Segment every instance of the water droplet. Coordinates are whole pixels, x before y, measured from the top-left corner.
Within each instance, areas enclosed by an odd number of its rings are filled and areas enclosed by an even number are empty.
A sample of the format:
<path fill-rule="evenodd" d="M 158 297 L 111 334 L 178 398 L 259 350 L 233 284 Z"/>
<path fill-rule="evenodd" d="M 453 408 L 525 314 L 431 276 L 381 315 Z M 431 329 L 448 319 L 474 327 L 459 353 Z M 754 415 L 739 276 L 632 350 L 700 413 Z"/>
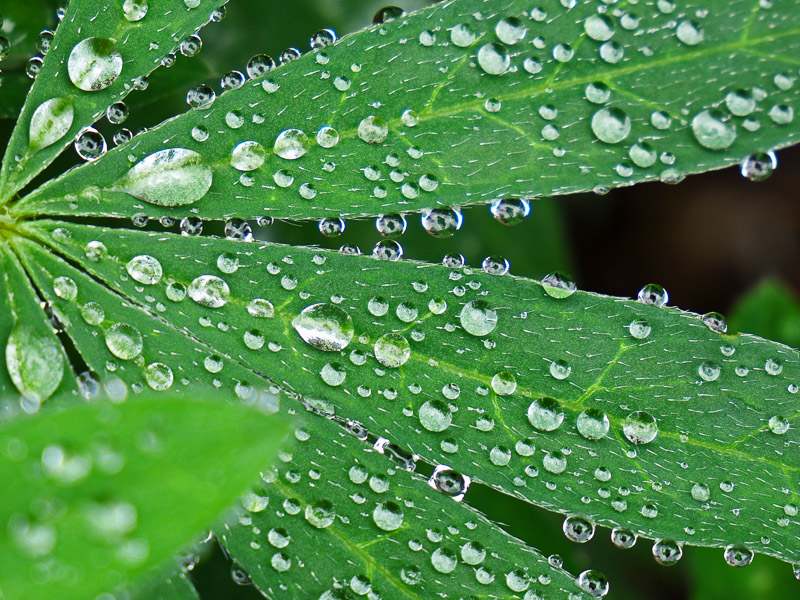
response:
<path fill-rule="evenodd" d="M 594 570 L 588 570 L 580 573 L 576 581 L 576 585 L 584 592 L 596 598 L 602 598 L 609 592 L 609 583 L 606 577 L 601 572 Z"/>
<path fill-rule="evenodd" d="M 323 351 L 331 352 L 343 350 L 352 340 L 354 336 L 354 324 L 351 316 L 341 308 L 333 304 L 319 303 L 307 307 L 297 316 L 292 321 L 292 325 L 303 340 L 313 347 Z"/>
<path fill-rule="evenodd" d="M 452 236 L 461 228 L 463 221 L 463 216 L 461 212 L 453 208 L 434 208 L 423 211 L 421 218 L 421 223 L 426 232 L 436 238 L 447 238 Z"/>
<path fill-rule="evenodd" d="M 554 59 L 560 62 L 564 63 L 570 61 L 574 55 L 574 50 L 569 44 L 563 43 L 557 43 L 553 48 L 552 54 Z"/>
<path fill-rule="evenodd" d="M 728 93 L 725 98 L 726 106 L 731 113 L 736 116 L 746 116 L 752 113 L 756 107 L 756 100 L 753 95 L 752 91 L 744 89 L 737 89 Z"/>
<path fill-rule="evenodd" d="M 621 528 L 613 528 L 611 534 L 611 542 L 617 547 L 621 549 L 630 549 L 636 544 L 637 538 L 637 534 L 629 529 Z"/>
<path fill-rule="evenodd" d="M 377 527 L 384 531 L 394 531 L 398 529 L 402 526 L 404 519 L 404 515 L 399 505 L 392 501 L 382 502 L 377 504 L 373 512 L 373 519 Z"/>
<path fill-rule="evenodd" d="M 138 329 L 131 325 L 126 323 L 116 323 L 109 328 L 105 333 L 105 339 L 106 345 L 111 353 L 118 358 L 125 360 L 132 360 L 141 354 L 143 347 L 143 339 L 141 334 Z"/>
<path fill-rule="evenodd" d="M 740 169 L 742 176 L 752 181 L 761 181 L 765 180 L 771 176 L 777 166 L 777 158 L 773 151 L 752 154 L 743 159 L 741 165 Z"/>
<path fill-rule="evenodd" d="M 703 361 L 698 368 L 698 373 L 701 379 L 707 382 L 711 382 L 717 380 L 721 374 L 721 370 L 720 366 L 710 361 Z"/>
<path fill-rule="evenodd" d="M 105 139 L 101 133 L 92 127 L 87 127 L 80 131 L 74 142 L 74 146 L 76 153 L 84 160 L 89 161 L 93 161 L 104 155 L 107 150 L 107 144 Z"/>
<path fill-rule="evenodd" d="M 595 104 L 603 104 L 609 100 L 611 91 L 605 83 L 601 82 L 591 82 L 586 87 L 584 93 L 587 100 Z"/>
<path fill-rule="evenodd" d="M 260 77 L 270 72 L 276 67 L 276 62 L 268 55 L 262 53 L 251 58 L 248 63 L 246 69 L 248 76 L 252 79 Z"/>
<path fill-rule="evenodd" d="M 509 69 L 511 61 L 507 48 L 503 45 L 498 43 L 489 43 L 484 45 L 478 50 L 477 55 L 478 64 L 484 72 L 490 75 L 501 75 Z"/>
<path fill-rule="evenodd" d="M 562 529 L 566 537 L 571 541 L 577 543 L 585 543 L 593 538 L 595 531 L 595 525 L 587 518 L 580 516 L 568 516 L 563 522 Z"/>
<path fill-rule="evenodd" d="M 42 103 L 34 112 L 31 119 L 29 130 L 29 145 L 31 152 L 36 152 L 57 142 L 67 134 L 73 124 L 74 114 L 74 109 L 70 100 L 66 98 L 53 98 Z"/>
<path fill-rule="evenodd" d="M 577 419 L 577 428 L 580 434 L 585 438 L 589 440 L 597 440 L 603 438 L 608 434 L 610 427 L 610 422 L 608 416 L 603 412 L 597 409 L 589 409 L 580 413 Z"/>
<path fill-rule="evenodd" d="M 172 148 L 158 151 L 149 155 L 134 165 L 123 178 L 110 189 L 125 192 L 141 200 L 160 206 L 183 206 L 192 204 L 205 196 L 212 185 L 212 168 L 203 162 L 201 155 L 194 151 L 182 148 Z"/>
<path fill-rule="evenodd" d="M 569 275 L 557 272 L 554 272 L 547 275 L 543 278 L 541 283 L 544 290 L 549 296 L 561 300 L 569 297 L 573 295 L 577 289 L 577 285 Z"/>
<path fill-rule="evenodd" d="M 146 15 L 148 11 L 148 0 L 124 0 L 122 7 L 124 17 L 131 22 L 137 22 L 142 20 Z"/>
<path fill-rule="evenodd" d="M 55 336 L 24 324 L 17 324 L 13 328 L 6 344 L 6 368 L 13 384 L 24 398 L 38 406 L 50 397 L 60 385 L 65 368 L 65 362 L 61 347 Z"/>
<path fill-rule="evenodd" d="M 461 325 L 466 332 L 474 336 L 480 337 L 485 336 L 492 332 L 496 328 L 498 319 L 496 310 L 483 300 L 473 300 L 464 305 L 459 316 Z"/>
<path fill-rule="evenodd" d="M 782 363 L 778 359 L 770 358 L 766 360 L 764 369 L 767 374 L 773 376 L 779 375 L 782 371 L 783 367 Z"/>
<path fill-rule="evenodd" d="M 736 138 L 736 131 L 735 126 L 728 115 L 716 109 L 702 111 L 693 118 L 691 124 L 694 135 L 698 142 L 704 147 L 711 150 L 723 150 L 731 146 Z"/>
<path fill-rule="evenodd" d="M 658 433 L 658 428 L 656 420 L 653 416 L 644 411 L 634 411 L 627 416 L 623 424 L 623 432 L 626 438 L 635 445 L 651 443 L 656 437 Z"/>
<path fill-rule="evenodd" d="M 266 151 L 262 145 L 255 141 L 245 141 L 236 145 L 232 151 L 231 158 L 231 166 L 238 171 L 249 172 L 260 168 L 266 160 Z"/>
<path fill-rule="evenodd" d="M 465 563 L 472 566 L 476 566 L 482 563 L 485 559 L 487 553 L 485 548 L 480 542 L 474 541 L 469 541 L 461 546 L 461 557 L 464 562 Z"/>
<path fill-rule="evenodd" d="M 771 120 L 778 125 L 785 125 L 792 122 L 794 115 L 794 110 L 791 106 L 784 104 L 779 104 L 771 107 L 768 113 Z"/>
<path fill-rule="evenodd" d="M 469 24 L 458 24 L 451 29 L 450 34 L 451 41 L 455 46 L 464 48 L 472 45 L 477 38 L 477 34 L 473 30 Z"/>
<path fill-rule="evenodd" d="M 508 260 L 502 257 L 494 256 L 490 256 L 483 259 L 481 267 L 484 272 L 491 275 L 499 276 L 506 275 L 511 267 Z"/>
<path fill-rule="evenodd" d="M 680 22 L 676 28 L 676 36 L 680 42 L 689 46 L 693 46 L 701 43 L 704 39 L 704 29 L 697 23 L 688 19 Z"/>
<path fill-rule="evenodd" d="M 500 223 L 508 226 L 515 225 L 519 223 L 530 214 L 530 204 L 525 198 L 502 198 L 492 202 L 490 209 L 492 216 Z"/>
<path fill-rule="evenodd" d="M 140 283 L 147 285 L 156 285 L 161 279 L 163 274 L 163 270 L 159 261 L 154 257 L 147 255 L 140 255 L 131 259 L 126 265 L 126 269 L 131 278 Z"/>
<path fill-rule="evenodd" d="M 559 359 L 551 362 L 549 369 L 551 376 L 558 380 L 563 380 L 569 377 L 572 371 L 572 367 L 564 360 Z"/>
<path fill-rule="evenodd" d="M 532 426 L 537 430 L 546 432 L 555 430 L 559 428 L 563 422 L 564 418 L 564 412 L 560 405 L 555 399 L 549 398 L 534 399 L 530 404 L 527 410 L 527 417 Z"/>
<path fill-rule="evenodd" d="M 94 37 L 85 39 L 77 44 L 72 50 L 67 61 L 67 67 L 69 78 L 75 86 L 84 91 L 97 91 L 111 86 L 121 73 L 123 66 L 123 59 L 117 48 L 116 42 L 111 39 Z"/>
<path fill-rule="evenodd" d="M 230 298 L 230 289 L 227 283 L 220 278 L 212 275 L 203 275 L 194 279 L 188 287 L 188 295 L 192 300 L 201 305 L 210 308 L 220 308 L 226 304 Z"/>
<path fill-rule="evenodd" d="M 368 116 L 360 121 L 358 128 L 358 135 L 361 140 L 372 145 L 378 145 L 383 143 L 388 136 L 389 131 L 388 124 L 382 118 L 375 116 Z"/>
<path fill-rule="evenodd" d="M 305 155 L 311 146 L 311 142 L 307 135 L 300 129 L 288 129 L 281 132 L 277 137 L 274 146 L 274 151 L 277 156 L 287 160 L 295 160 Z"/>
<path fill-rule="evenodd" d="M 705 325 L 712 331 L 722 334 L 726 334 L 728 330 L 728 326 L 723 316 L 720 313 L 714 312 L 703 315 L 702 320 Z"/>
<path fill-rule="evenodd" d="M 754 555 L 753 551 L 746 547 L 741 545 L 729 545 L 724 550 L 724 559 L 730 566 L 739 568 L 747 566 L 753 561 Z"/>
<path fill-rule="evenodd" d="M 506 371 L 495 374 L 492 378 L 490 384 L 493 391 L 499 396 L 507 396 L 511 395 L 516 391 L 517 385 L 516 379 L 512 373 Z"/>
<path fill-rule="evenodd" d="M 646 320 L 642 319 L 635 319 L 628 325 L 631 336 L 637 339 L 646 339 L 651 333 L 652 329 Z"/>
<path fill-rule="evenodd" d="M 660 307 L 665 306 L 669 300 L 669 296 L 666 290 L 661 286 L 657 284 L 647 284 L 638 292 L 638 301 L 644 304 Z"/>
<path fill-rule="evenodd" d="M 779 435 L 783 435 L 789 430 L 790 426 L 790 422 L 785 417 L 778 415 L 771 417 L 768 422 L 769 430 L 774 434 Z"/>
<path fill-rule="evenodd" d="M 448 496 L 457 502 L 461 502 L 465 496 L 471 482 L 471 478 L 455 471 L 449 467 L 444 465 L 438 465 L 427 483 L 434 489 Z M 476 563 L 467 563 L 470 564 L 478 564 Z"/>
<path fill-rule="evenodd" d="M 455 553 L 450 550 L 441 547 L 437 547 L 431 555 L 431 564 L 435 570 L 441 573 L 446 574 L 453 572 L 457 565 L 458 561 Z"/>
<path fill-rule="evenodd" d="M 673 566 L 681 559 L 683 551 L 681 544 L 673 540 L 667 539 L 659 539 L 652 545 L 652 552 L 653 556 L 658 563 L 664 566 Z"/>
<path fill-rule="evenodd" d="M 212 106 L 216 99 L 216 94 L 212 88 L 205 84 L 201 84 L 189 89 L 186 96 L 186 102 L 192 109 L 199 110 L 207 109 Z"/>
<path fill-rule="evenodd" d="M 429 400 L 419 407 L 418 414 L 419 420 L 422 427 L 429 431 L 436 432 L 440 432 L 445 430 L 452 424 L 452 413 L 449 406 L 438 400 Z"/>
<path fill-rule="evenodd" d="M 145 379 L 147 383 L 153 390 L 160 391 L 164 391 L 168 389 L 172 386 L 174 379 L 173 371 L 168 365 L 158 362 L 154 362 L 147 366 L 144 371 Z"/>
<path fill-rule="evenodd" d="M 591 123 L 592 130 L 598 139 L 606 143 L 615 144 L 620 142 L 627 138 L 631 130 L 631 121 L 629 116 L 621 109 L 617 107 L 604 107 L 594 113 Z"/>
<path fill-rule="evenodd" d="M 306 521 L 315 528 L 322 529 L 331 525 L 334 521 L 336 517 L 336 512 L 332 503 L 327 500 L 320 500 L 312 505 L 307 505 L 304 514 Z"/>
<path fill-rule="evenodd" d="M 411 353 L 410 345 L 408 341 L 403 335 L 396 333 L 387 333 L 380 337 L 374 344 L 374 354 L 377 361 L 384 366 L 391 368 L 397 368 L 405 364 L 410 357 Z"/>
<path fill-rule="evenodd" d="M 710 490 L 708 486 L 704 484 L 700 483 L 695 483 L 691 489 L 691 495 L 693 499 L 699 502 L 705 502 L 709 500 L 710 496 Z"/>
<path fill-rule="evenodd" d="M 345 381 L 347 373 L 343 367 L 338 363 L 326 363 L 322 368 L 320 372 L 320 376 L 325 383 L 333 387 L 341 385 Z"/>
<path fill-rule="evenodd" d="M 597 41 L 605 41 L 610 39 L 615 33 L 613 24 L 609 18 L 603 15 L 595 14 L 585 20 L 584 25 L 584 29 L 588 37 Z"/>

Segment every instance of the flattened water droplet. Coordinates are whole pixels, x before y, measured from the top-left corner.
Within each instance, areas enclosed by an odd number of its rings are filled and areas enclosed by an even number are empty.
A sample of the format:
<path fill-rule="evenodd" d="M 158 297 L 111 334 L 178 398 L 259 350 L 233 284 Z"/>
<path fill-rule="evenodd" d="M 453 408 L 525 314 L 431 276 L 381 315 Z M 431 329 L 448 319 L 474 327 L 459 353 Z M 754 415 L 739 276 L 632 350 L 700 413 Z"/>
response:
<path fill-rule="evenodd" d="M 116 42 L 112 39 L 95 37 L 85 39 L 77 44 L 72 50 L 67 61 L 67 67 L 69 78 L 75 86 L 84 91 L 96 91 L 104 89 L 113 84 L 121 73 L 123 66 L 123 59 L 117 48 Z"/>
<path fill-rule="evenodd" d="M 644 411 L 634 411 L 627 416 L 623 424 L 623 432 L 626 438 L 631 442 L 638 445 L 652 442 L 656 437 L 658 433 L 658 428 L 656 420 L 653 416 Z"/>
<path fill-rule="evenodd" d="M 473 300 L 464 305 L 459 316 L 461 325 L 466 332 L 474 336 L 480 337 L 488 335 L 496 328 L 498 319 L 496 310 L 483 300 Z"/>
<path fill-rule="evenodd" d="M 377 527 L 384 531 L 394 531 L 398 529 L 402 526 L 404 519 L 404 515 L 402 510 L 399 505 L 391 501 L 378 503 L 373 511 L 373 519 Z"/>
<path fill-rule="evenodd" d="M 676 36 L 680 42 L 686 45 L 693 46 L 701 43 L 704 39 L 704 29 L 697 23 L 688 19 L 680 22 L 676 28 Z"/>
<path fill-rule="evenodd" d="M 408 341 L 402 334 L 394 333 L 387 333 L 380 337 L 374 344 L 374 354 L 377 361 L 384 366 L 391 368 L 397 368 L 405 364 L 410 357 L 411 353 L 410 345 Z"/>
<path fill-rule="evenodd" d="M 603 438 L 608 434 L 610 427 L 610 422 L 608 416 L 603 412 L 597 409 L 587 409 L 579 414 L 577 421 L 577 428 L 580 434 L 585 438 L 589 440 L 597 440 Z"/>
<path fill-rule="evenodd" d="M 266 151 L 262 145 L 255 141 L 245 141 L 236 145 L 232 151 L 231 158 L 231 166 L 238 171 L 249 172 L 260 168 L 266 160 Z"/>
<path fill-rule="evenodd" d="M 143 347 L 143 339 L 141 334 L 138 329 L 131 325 L 126 323 L 114 323 L 105 333 L 105 339 L 106 345 L 111 353 L 118 358 L 125 360 L 132 360 L 141 354 Z"/>
<path fill-rule="evenodd" d="M 311 142 L 307 135 L 300 129 L 288 129 L 281 132 L 277 137 L 274 146 L 274 151 L 277 156 L 287 160 L 295 160 L 305 155 L 311 147 Z"/>
<path fill-rule="evenodd" d="M 627 138 L 630 133 L 632 125 L 630 117 L 620 108 L 613 106 L 602 108 L 593 114 L 591 125 L 592 130 L 599 140 L 611 144 L 615 144 L 620 142 Z"/>
<path fill-rule="evenodd" d="M 331 525 L 334 521 L 336 517 L 336 511 L 332 503 L 327 500 L 320 500 L 312 505 L 307 505 L 304 514 L 306 521 L 315 528 L 322 529 Z"/>
<path fill-rule="evenodd" d="M 637 339 L 646 339 L 650 335 L 652 328 L 646 320 L 642 319 L 635 319 L 628 325 L 631 336 Z"/>
<path fill-rule="evenodd" d="M 530 404 L 527 410 L 527 417 L 532 426 L 539 431 L 553 431 L 559 428 L 563 422 L 564 418 L 564 412 L 560 405 L 555 399 L 549 398 L 534 399 Z"/>
<path fill-rule="evenodd" d="M 511 62 L 507 49 L 504 45 L 497 43 L 489 43 L 482 46 L 478 51 L 477 56 L 478 64 L 484 72 L 490 75 L 501 75 L 509 69 Z"/>
<path fill-rule="evenodd" d="M 131 278 L 140 283 L 147 285 L 155 285 L 160 281 L 163 275 L 163 270 L 159 261 L 154 257 L 147 255 L 140 255 L 131 259 L 126 265 L 126 269 Z"/>
<path fill-rule="evenodd" d="M 691 124 L 694 135 L 698 142 L 704 147 L 711 150 L 723 150 L 731 146 L 736 138 L 736 131 L 735 126 L 728 115 L 716 109 L 702 111 L 693 118 Z"/>
<path fill-rule="evenodd" d="M 573 295 L 577 289 L 577 285 L 569 275 L 557 272 L 554 272 L 547 275 L 543 278 L 541 283 L 544 290 L 550 297 L 558 299 L 564 299 Z"/>
<path fill-rule="evenodd" d="M 32 115 L 29 130 L 29 145 L 31 152 L 35 152 L 51 145 L 62 139 L 69 131 L 73 123 L 74 117 L 74 109 L 71 101 L 67 98 L 53 98 L 40 104 Z"/>
<path fill-rule="evenodd" d="M 385 120 L 380 117 L 374 116 L 368 116 L 360 121 L 358 128 L 358 135 L 361 140 L 372 145 L 378 145 L 384 142 L 388 136 L 389 129 Z"/>
<path fill-rule="evenodd" d="M 615 33 L 613 24 L 609 18 L 604 15 L 594 14 L 585 20 L 584 25 L 584 29 L 588 37 L 597 41 L 605 41 L 610 39 Z"/>
<path fill-rule="evenodd" d="M 205 196 L 211 187 L 213 173 L 211 167 L 204 163 L 200 153 L 184 148 L 173 148 L 156 151 L 134 165 L 123 178 L 109 189 L 125 192 L 141 200 L 160 206 L 184 206 L 192 204 Z"/>
<path fill-rule="evenodd" d="M 452 413 L 449 407 L 439 400 L 428 400 L 418 409 L 418 416 L 420 423 L 426 430 L 434 432 L 440 432 L 445 430 L 452 424 Z"/>
<path fill-rule="evenodd" d="M 352 318 L 348 313 L 338 306 L 326 303 L 319 303 L 307 307 L 292 320 L 292 325 L 303 340 L 313 347 L 323 351 L 331 352 L 340 351 L 347 347 L 354 337 L 354 326 Z"/>
<path fill-rule="evenodd" d="M 7 371 L 14 385 L 23 397 L 38 406 L 50 397 L 60 385 L 64 373 L 65 361 L 61 348 L 55 336 L 24 324 L 17 324 L 13 328 L 6 344 L 5 354 Z"/>
<path fill-rule="evenodd" d="M 230 289 L 227 283 L 220 278 L 212 275 L 203 275 L 194 279 L 188 287 L 188 295 L 192 300 L 201 305 L 210 308 L 220 308 L 226 304 L 230 298 Z"/>

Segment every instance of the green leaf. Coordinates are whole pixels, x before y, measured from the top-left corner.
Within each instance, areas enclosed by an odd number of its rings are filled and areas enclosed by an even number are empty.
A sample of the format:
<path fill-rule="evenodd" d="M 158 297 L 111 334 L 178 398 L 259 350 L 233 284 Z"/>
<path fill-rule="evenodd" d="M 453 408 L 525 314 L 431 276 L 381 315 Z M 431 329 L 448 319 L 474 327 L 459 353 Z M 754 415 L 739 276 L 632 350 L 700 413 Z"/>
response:
<path fill-rule="evenodd" d="M 0 507 L 0 522 L 6 535 L 0 538 L 0 576 L 5 596 L 19 600 L 49 598 L 77 599 L 92 598 L 132 581 L 168 559 L 225 510 L 267 462 L 286 434 L 286 422 L 237 405 L 199 399 L 150 397 L 114 404 L 104 401 L 14 421 L 0 431 L 0 477 L 6 484 L 6 495 Z"/>
<path fill-rule="evenodd" d="M 70 367 L 65 353 L 50 324 L 39 306 L 39 300 L 16 257 L 11 253 L 5 243 L 0 242 L 0 263 L 2 276 L 0 308 L 5 309 L 0 335 L 4 343 L 3 367 L 0 371 L 0 400 L 7 401 L 13 398 L 19 399 L 25 411 L 36 411 L 40 405 L 58 391 L 63 398 L 77 393 L 76 378 Z"/>
<path fill-rule="evenodd" d="M 797 544 L 798 467 L 797 420 L 798 355 L 796 350 L 746 334 L 724 335 L 708 327 L 698 315 L 624 299 L 586 293 L 524 279 L 403 261 L 395 264 L 320 250 L 41 222 L 22 226 L 22 231 L 72 260 L 82 261 L 91 244 L 103 243 L 108 252 L 98 261 L 84 263 L 90 274 L 135 304 L 148 309 L 226 358 L 305 398 L 322 398 L 335 414 L 364 423 L 371 432 L 401 442 L 430 463 L 447 464 L 477 480 L 550 510 L 582 516 L 597 524 L 634 530 L 644 537 L 704 546 L 738 545 L 788 561 L 800 560 Z M 216 374 L 220 385 L 235 386 L 239 375 Z M 158 281 L 139 268 L 158 264 Z"/>
<path fill-rule="evenodd" d="M 604 189 L 649 180 L 678 181 L 686 175 L 732 165 L 753 152 L 788 146 L 800 136 L 793 113 L 799 112 L 796 56 L 800 46 L 800 12 L 781 2 L 762 9 L 754 0 L 713 1 L 704 5 L 702 19 L 690 10 L 664 2 L 660 11 L 634 7 L 599 16 L 593 3 L 583 2 L 569 10 L 554 2 L 534 11 L 526 0 L 505 1 L 501 9 L 487 9 L 484 0 L 457 0 L 438 4 L 342 39 L 338 44 L 311 53 L 219 97 L 210 108 L 190 112 L 139 137 L 136 141 L 43 187 L 12 209 L 16 216 L 71 214 L 125 217 L 175 215 L 169 206 L 192 204 L 193 215 L 203 218 L 253 217 L 313 218 L 333 215 L 360 216 L 489 201 L 503 195 L 552 195 Z M 208 190 L 191 189 L 170 205 L 121 184 L 134 166 L 166 148 L 200 155 L 214 181 Z M 235 204 L 220 201 L 234 194 Z"/>
<path fill-rule="evenodd" d="M 580 592 L 572 575 L 550 565 L 546 557 L 503 532 L 475 510 L 428 486 L 422 476 L 402 469 L 333 422 L 311 416 L 296 432 L 297 442 L 274 467 L 262 473 L 263 482 L 242 500 L 247 512 L 218 532 L 229 553 L 266 597 L 317 598 L 363 596 L 371 592 L 385 598 L 431 599 L 444 589 L 460 597 L 515 598 L 525 592 L 549 598 L 590 598 Z M 436 478 L 452 478 L 454 493 L 463 483 L 460 474 L 444 469 Z"/>
<path fill-rule="evenodd" d="M 132 595 L 132 600 L 199 600 L 199 596 L 186 573 L 181 572 L 173 575 L 167 578 L 160 578 L 148 584 L 137 589 Z"/>
<path fill-rule="evenodd" d="M 800 347 L 800 301 L 792 290 L 786 284 L 774 279 L 766 279 L 739 300 L 733 310 L 730 319 L 731 326 L 737 329 L 752 331 L 762 336 L 780 341 L 796 348 Z"/>
<path fill-rule="evenodd" d="M 123 99 L 151 72 L 159 66 L 162 58 L 177 49 L 180 42 L 207 23 L 213 10 L 222 4 L 222 0 L 204 0 L 191 10 L 183 0 L 166 0 L 150 7 L 141 19 L 141 12 L 134 9 L 126 16 L 122 1 L 103 7 L 93 0 L 73 0 L 56 32 L 49 51 L 20 116 L 3 160 L 0 176 L 0 205 L 6 202 L 49 164 L 85 128 L 104 115 L 108 106 Z M 60 110 L 50 110 L 54 103 Z"/>

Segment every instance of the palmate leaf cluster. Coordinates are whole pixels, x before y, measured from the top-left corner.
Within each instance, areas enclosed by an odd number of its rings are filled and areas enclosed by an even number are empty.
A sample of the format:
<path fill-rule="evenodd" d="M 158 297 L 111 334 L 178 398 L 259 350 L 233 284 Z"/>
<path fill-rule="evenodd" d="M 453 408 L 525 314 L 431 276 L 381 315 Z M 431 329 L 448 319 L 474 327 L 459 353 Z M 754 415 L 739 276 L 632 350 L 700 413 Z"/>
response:
<path fill-rule="evenodd" d="M 151 72 L 199 49 L 198 29 L 235 8 L 213 0 L 113 1 L 72 0 L 28 69 L 37 73 L 10 139 L 0 171 L 0 338 L 5 348 L 0 388 L 11 429 L 20 410 L 57 421 L 100 394 L 134 411 L 139 393 L 163 393 L 164 422 L 202 389 L 267 412 L 294 415 L 294 435 L 256 484 L 242 498 L 240 512 L 214 529 L 223 546 L 267 597 L 410 597 L 580 598 L 605 595 L 609 582 L 595 570 L 573 575 L 488 520 L 470 505 L 471 482 L 565 515 L 564 532 L 574 542 L 588 541 L 602 525 L 621 548 L 645 537 L 659 563 L 677 562 L 685 545 L 721 547 L 729 564 L 743 567 L 758 553 L 799 563 L 798 351 L 730 328 L 718 314 L 698 315 L 668 307 L 664 290 L 650 285 L 634 300 L 580 292 L 569 278 L 554 272 L 541 282 L 511 276 L 500 258 L 473 269 L 452 255 L 441 265 L 402 260 L 403 247 L 389 236 L 370 255 L 254 241 L 252 221 L 321 219 L 323 229 L 342 228 L 342 218 L 383 217 L 385 233 L 406 223 L 399 214 L 418 212 L 428 233 L 443 238 L 461 228 L 461 205 L 491 202 L 496 218 L 509 225 L 527 215 L 534 197 L 596 191 L 652 180 L 676 183 L 690 174 L 737 164 L 753 179 L 770 170 L 771 151 L 797 141 L 799 14 L 792 2 L 616 3 L 563 0 L 449 0 L 409 13 L 386 8 L 372 26 L 340 40 L 328 29 L 312 36 L 310 52 L 287 51 L 277 61 L 263 54 L 222 78 L 222 90 L 203 84 L 187 91 L 188 111 L 149 130 L 120 136 L 112 150 L 92 126 L 101 118 L 122 122 L 125 97 L 146 90 Z M 149 558 L 113 566 L 99 551 L 78 556 L 62 540 L 74 526 L 34 486 L 31 498 L 0 513 L 16 533 L 0 543 L 22 558 L 20 597 L 40 597 L 43 585 L 72 596 L 89 581 L 111 588 L 187 543 L 203 512 L 182 511 L 169 522 L 148 520 L 151 500 L 120 490 L 110 515 L 121 520 L 132 505 L 139 522 L 87 543 L 119 553 L 139 534 Z M 202 402 L 195 410 L 205 449 L 187 448 L 197 456 L 232 457 L 249 438 L 225 436 L 222 418 Z M 54 178 L 41 175 L 72 142 L 87 162 Z M 63 449 L 59 466 L 99 462 L 95 447 Z M 8 433 L 0 457 L 34 458 L 14 450 L 19 434 Z M 98 468 L 75 471 L 61 487 L 94 480 Z M 281 441 L 279 424 L 265 430 L 266 452 Z M 244 484 L 237 479 L 214 484 L 232 498 Z M 184 577 L 172 578 L 172 594 L 193 593 Z M 24 90 L 12 78 L 0 90 Z M 132 433 L 150 427 L 130 418 Z M 131 449 L 131 469 L 143 458 Z M 211 235 L 223 222 L 225 238 Z"/>

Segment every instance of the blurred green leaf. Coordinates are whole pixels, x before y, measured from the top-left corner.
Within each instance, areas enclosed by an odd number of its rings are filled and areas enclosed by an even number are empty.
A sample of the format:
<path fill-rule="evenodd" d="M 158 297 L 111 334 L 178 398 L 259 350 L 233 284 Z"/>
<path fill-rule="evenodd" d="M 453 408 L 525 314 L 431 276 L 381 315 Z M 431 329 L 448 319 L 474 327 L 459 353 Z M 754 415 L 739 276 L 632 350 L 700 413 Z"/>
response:
<path fill-rule="evenodd" d="M 0 524 L 5 535 L 0 536 L 0 577 L 4 597 L 15 600 L 51 598 L 84 600 L 129 584 L 170 557 L 221 514 L 269 461 L 287 433 L 287 422 L 238 405 L 197 399 L 151 397 L 114 404 L 104 401 L 16 420 L 0 429 L 0 479 L 6 486 L 0 508 Z"/>
<path fill-rule="evenodd" d="M 729 322 L 732 331 L 748 331 L 786 344 L 795 348 L 800 348 L 800 300 L 794 291 L 781 281 L 774 279 L 766 279 L 752 290 L 739 299 L 730 315 Z"/>
<path fill-rule="evenodd" d="M 198 593 L 186 573 L 181 572 L 172 575 L 166 578 L 160 577 L 153 581 L 135 590 L 131 596 L 131 600 L 200 600 Z"/>

